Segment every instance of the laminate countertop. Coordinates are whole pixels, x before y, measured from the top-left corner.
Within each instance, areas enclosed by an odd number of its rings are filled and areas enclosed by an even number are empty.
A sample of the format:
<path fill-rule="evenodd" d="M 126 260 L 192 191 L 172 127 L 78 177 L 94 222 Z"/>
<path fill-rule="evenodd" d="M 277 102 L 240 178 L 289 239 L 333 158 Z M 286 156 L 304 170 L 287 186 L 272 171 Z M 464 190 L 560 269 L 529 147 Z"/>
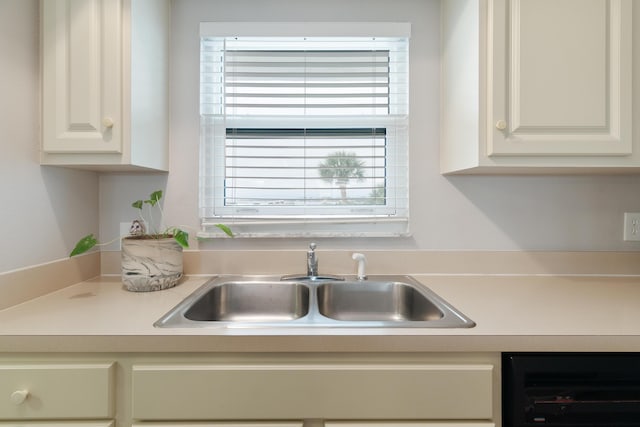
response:
<path fill-rule="evenodd" d="M 211 277 L 188 277 L 176 287 L 158 292 L 136 293 L 123 290 L 119 277 L 104 276 L 76 284 L 0 311 L 0 352 L 237 352 L 322 352 L 491 352 L 514 351 L 640 351 L 640 277 L 631 276 L 463 275 L 415 275 L 417 279 L 474 321 L 477 326 L 467 329 L 383 328 L 379 329 L 307 328 L 205 328 L 184 329 L 156 328 L 152 324 Z"/>

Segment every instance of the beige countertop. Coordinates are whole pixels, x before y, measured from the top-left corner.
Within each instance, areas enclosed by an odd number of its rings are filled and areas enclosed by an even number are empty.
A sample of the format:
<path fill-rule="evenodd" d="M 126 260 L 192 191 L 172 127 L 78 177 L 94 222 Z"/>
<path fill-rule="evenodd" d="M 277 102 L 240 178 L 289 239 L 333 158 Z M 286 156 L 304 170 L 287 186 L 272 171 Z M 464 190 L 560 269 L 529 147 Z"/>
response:
<path fill-rule="evenodd" d="M 640 351 L 640 276 L 464 275 L 414 275 L 418 279 L 477 323 L 476 327 L 468 329 L 285 329 L 238 329 L 216 328 L 181 329 L 153 328 L 154 322 L 207 280 L 208 276 L 190 277 L 174 288 L 152 293 L 134 293 L 123 290 L 119 277 L 102 277 L 76 284 L 0 311 L 0 352 L 446 352 L 555 351 Z"/>

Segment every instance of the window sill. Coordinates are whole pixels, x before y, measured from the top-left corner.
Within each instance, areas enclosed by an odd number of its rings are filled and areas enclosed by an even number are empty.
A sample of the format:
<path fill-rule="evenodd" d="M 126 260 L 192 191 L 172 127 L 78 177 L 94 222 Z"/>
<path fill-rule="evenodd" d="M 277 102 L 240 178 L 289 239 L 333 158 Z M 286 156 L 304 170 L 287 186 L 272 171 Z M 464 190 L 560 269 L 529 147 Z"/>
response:
<path fill-rule="evenodd" d="M 236 238 L 299 238 L 316 237 L 320 238 L 347 237 L 406 237 L 410 235 L 408 218 L 394 219 L 383 218 L 379 219 L 336 219 L 326 220 L 310 219 L 306 220 L 302 219 L 294 220 L 290 219 L 276 220 L 226 220 L 222 217 L 218 222 L 223 223 L 231 228 Z M 214 226 L 214 222 L 203 222 L 201 231 L 196 234 L 198 238 L 203 239 L 220 237 L 223 233 Z"/>

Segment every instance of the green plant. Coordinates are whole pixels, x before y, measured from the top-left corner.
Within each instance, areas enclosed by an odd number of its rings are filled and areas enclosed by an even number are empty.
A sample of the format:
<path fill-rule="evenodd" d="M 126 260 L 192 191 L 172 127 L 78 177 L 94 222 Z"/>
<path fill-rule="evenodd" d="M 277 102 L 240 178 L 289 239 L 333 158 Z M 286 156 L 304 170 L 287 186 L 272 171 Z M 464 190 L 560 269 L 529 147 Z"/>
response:
<path fill-rule="evenodd" d="M 133 202 L 131 206 L 139 211 L 140 220 L 152 227 L 154 223 L 153 218 L 153 208 L 157 208 L 162 217 L 162 209 L 159 202 L 163 194 L 161 190 L 153 191 L 148 200 L 138 200 Z M 155 239 L 172 238 L 185 249 L 189 247 L 188 241 L 189 237 L 187 232 L 180 228 L 175 226 L 170 226 L 161 230 L 157 228 L 150 230 L 150 233 L 145 233 L 135 236 L 131 236 L 132 238 L 147 239 Z M 72 257 L 83 253 L 96 246 L 100 246 L 109 244 L 125 236 L 122 236 L 105 243 L 99 243 L 97 239 L 93 234 L 89 234 L 78 241 L 69 256 Z M 233 233 L 229 227 L 223 224 L 216 224 L 216 226 L 228 236 L 233 237 Z M 144 206 L 148 205 L 149 222 L 144 215 Z"/>

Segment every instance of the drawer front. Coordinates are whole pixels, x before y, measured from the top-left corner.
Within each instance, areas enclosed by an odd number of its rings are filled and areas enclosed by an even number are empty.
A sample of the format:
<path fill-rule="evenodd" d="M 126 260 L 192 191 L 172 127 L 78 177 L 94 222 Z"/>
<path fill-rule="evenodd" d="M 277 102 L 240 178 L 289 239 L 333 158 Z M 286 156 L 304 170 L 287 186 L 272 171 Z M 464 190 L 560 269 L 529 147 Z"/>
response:
<path fill-rule="evenodd" d="M 204 423 L 200 422 L 196 423 L 182 422 L 172 422 L 168 423 L 164 422 L 157 424 L 143 422 L 145 423 L 136 423 L 132 424 L 132 427 L 303 427 L 303 422 L 270 422 L 231 422 L 220 422 Z"/>
<path fill-rule="evenodd" d="M 0 427 L 114 427 L 115 423 L 112 421 L 98 421 L 84 422 L 72 421 L 56 422 L 53 421 L 49 422 L 0 422 Z"/>
<path fill-rule="evenodd" d="M 465 422 L 452 422 L 448 421 L 442 422 L 409 422 L 405 421 L 391 422 L 386 421 L 382 422 L 371 421 L 369 422 L 324 422 L 323 427 L 495 427 L 495 423 L 483 422 L 477 422 L 473 423 Z M 229 422 L 195 423 L 179 422 L 152 424 L 147 422 L 138 424 L 134 423 L 131 427 L 304 427 L 302 422 L 293 423 L 281 422 Z M 314 423 L 313 426 L 318 426 L 318 423 Z"/>
<path fill-rule="evenodd" d="M 328 422 L 324 423 L 324 427 L 495 427 L 495 423 L 485 422 L 454 422 L 450 421 L 438 422 L 405 422 L 401 421 L 397 422 L 389 422 L 386 421 L 382 422 Z"/>
<path fill-rule="evenodd" d="M 114 388 L 113 373 L 114 369 L 113 364 L 65 364 L 63 365 L 0 365 L 0 419 L 52 419 L 109 418 L 113 417 L 113 396 Z"/>
<path fill-rule="evenodd" d="M 368 420 L 373 419 L 474 419 L 492 419 L 492 365 L 379 365 L 209 365 L 133 366 L 133 418 L 143 420 L 181 419 L 186 420 L 313 419 Z"/>

